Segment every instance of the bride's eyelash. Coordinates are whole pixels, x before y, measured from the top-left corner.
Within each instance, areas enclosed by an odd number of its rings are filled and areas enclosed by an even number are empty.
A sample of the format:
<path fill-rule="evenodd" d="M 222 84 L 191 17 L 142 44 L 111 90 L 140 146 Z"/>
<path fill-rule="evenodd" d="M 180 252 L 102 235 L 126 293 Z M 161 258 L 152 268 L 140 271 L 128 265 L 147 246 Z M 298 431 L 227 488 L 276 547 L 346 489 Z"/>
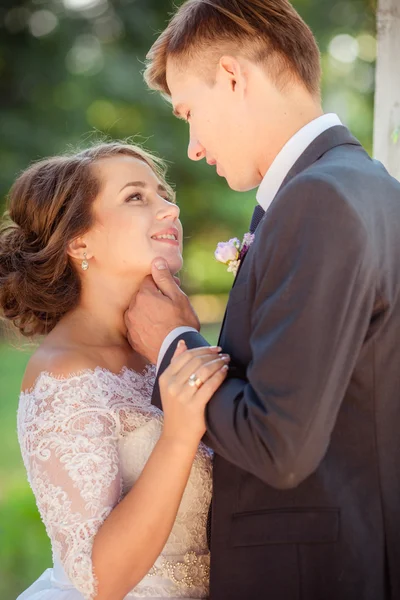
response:
<path fill-rule="evenodd" d="M 128 202 L 135 198 L 139 200 L 143 200 L 143 195 L 140 193 L 136 193 L 132 194 L 126 198 L 126 202 Z"/>
<path fill-rule="evenodd" d="M 186 116 L 186 121 L 188 122 L 191 116 L 191 111 L 188 111 L 187 115 Z"/>
<path fill-rule="evenodd" d="M 141 201 L 145 199 L 141 193 L 139 192 L 129 195 L 126 199 L 126 202 L 128 202 L 132 200 L 132 199 L 136 199 Z M 168 202 L 173 202 L 174 204 L 174 200 L 169 197 L 162 196 L 164 200 L 165 200 Z"/>

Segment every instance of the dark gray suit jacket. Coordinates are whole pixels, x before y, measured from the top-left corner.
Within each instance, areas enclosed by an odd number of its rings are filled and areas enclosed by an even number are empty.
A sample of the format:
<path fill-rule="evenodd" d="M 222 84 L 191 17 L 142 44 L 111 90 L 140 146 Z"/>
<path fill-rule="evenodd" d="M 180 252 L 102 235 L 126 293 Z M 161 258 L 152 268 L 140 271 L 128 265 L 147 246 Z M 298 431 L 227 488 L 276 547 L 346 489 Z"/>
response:
<path fill-rule="evenodd" d="M 256 237 L 240 269 L 230 295 L 220 339 L 221 347 L 233 357 L 230 376 L 208 404 L 206 443 L 215 450 L 211 550 L 211 600 L 400 600 L 400 184 L 389 176 L 381 164 L 372 160 L 344 126 L 335 126 L 318 137 L 294 165 L 256 231 Z M 200 334 L 188 333 L 183 336 L 190 347 L 208 344 Z M 163 361 L 160 373 L 169 363 L 177 341 L 172 344 Z M 157 384 L 152 401 L 160 403 Z"/>

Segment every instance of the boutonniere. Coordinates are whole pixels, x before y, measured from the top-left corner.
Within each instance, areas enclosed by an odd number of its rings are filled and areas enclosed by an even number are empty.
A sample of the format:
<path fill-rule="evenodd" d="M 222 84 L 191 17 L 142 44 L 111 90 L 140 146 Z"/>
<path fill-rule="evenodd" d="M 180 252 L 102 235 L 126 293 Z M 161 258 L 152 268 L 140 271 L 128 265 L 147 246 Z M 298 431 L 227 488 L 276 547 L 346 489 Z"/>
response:
<path fill-rule="evenodd" d="M 216 260 L 228 266 L 227 271 L 232 273 L 236 276 L 240 264 L 254 240 L 254 234 L 246 233 L 243 238 L 242 242 L 237 238 L 233 238 L 227 242 L 219 242 L 215 251 L 215 256 Z"/>

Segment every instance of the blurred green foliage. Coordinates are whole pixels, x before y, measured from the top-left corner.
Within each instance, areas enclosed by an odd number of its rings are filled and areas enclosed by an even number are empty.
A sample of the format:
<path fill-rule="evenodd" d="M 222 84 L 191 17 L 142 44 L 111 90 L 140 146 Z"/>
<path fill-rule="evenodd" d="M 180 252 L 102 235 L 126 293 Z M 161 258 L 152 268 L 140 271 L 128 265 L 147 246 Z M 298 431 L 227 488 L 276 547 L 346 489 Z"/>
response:
<path fill-rule="evenodd" d="M 91 142 L 97 136 L 103 134 L 115 138 L 133 136 L 170 162 L 170 178 L 176 185 L 186 236 L 186 261 L 184 283 L 190 292 L 225 292 L 231 285 L 231 276 L 212 261 L 216 242 L 246 231 L 254 202 L 254 191 L 244 195 L 231 192 L 226 185 L 205 163 L 193 164 L 186 157 L 187 127 L 172 116 L 170 106 L 157 94 L 147 90 L 142 78 L 146 51 L 164 26 L 173 7 L 169 0 L 0 0 L 0 203 L 17 173 L 33 160 Z M 373 38 L 375 25 L 374 0 L 295 0 L 294 5 L 314 30 L 322 52 L 324 69 L 323 90 L 325 109 L 336 111 L 367 148 L 371 149 L 374 74 Z M 342 54 L 342 61 L 327 51 L 336 35 L 343 36 L 336 45 L 336 56 Z"/>
<path fill-rule="evenodd" d="M 12 600 L 44 570 L 44 566 L 51 564 L 51 552 L 45 531 L 37 512 L 35 502 L 28 484 L 17 441 L 16 428 L 16 418 L 17 402 L 22 375 L 29 357 L 29 351 L 15 348 L 12 344 L 2 343 L 0 349 L 0 496 L 0 600 Z"/>
<path fill-rule="evenodd" d="M 254 192 L 240 195 L 231 191 L 206 164 L 190 162 L 186 156 L 187 126 L 172 116 L 170 106 L 156 94 L 148 91 L 142 79 L 145 54 L 158 32 L 162 30 L 172 10 L 171 0 L 0 0 L 0 208 L 4 207 L 7 191 L 18 173 L 31 161 L 89 143 L 101 135 L 117 138 L 133 137 L 170 162 L 170 182 L 175 183 L 185 231 L 185 263 L 183 281 L 188 293 L 224 293 L 231 287 L 232 277 L 212 258 L 216 243 L 247 231 L 255 199 Z M 293 0 L 294 5 L 316 34 L 322 54 L 324 107 L 326 112 L 335 111 L 370 152 L 372 140 L 375 42 L 375 0 Z M 11 600 L 37 577 L 51 562 L 49 545 L 26 480 L 16 440 L 16 412 L 19 384 L 28 356 L 3 343 L 0 352 L 0 599 Z M 216 329 L 209 333 L 209 341 L 216 341 Z"/>

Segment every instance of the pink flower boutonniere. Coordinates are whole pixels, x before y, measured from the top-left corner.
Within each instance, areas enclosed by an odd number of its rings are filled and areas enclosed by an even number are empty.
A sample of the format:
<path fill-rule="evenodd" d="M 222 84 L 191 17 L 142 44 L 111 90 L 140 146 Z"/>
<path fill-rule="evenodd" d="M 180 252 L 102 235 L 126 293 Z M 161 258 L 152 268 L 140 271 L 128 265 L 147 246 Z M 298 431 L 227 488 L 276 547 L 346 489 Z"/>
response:
<path fill-rule="evenodd" d="M 236 276 L 240 264 L 249 248 L 254 240 L 254 234 L 246 233 L 241 244 L 238 238 L 233 238 L 227 242 L 222 242 L 218 243 L 215 253 L 216 260 L 228 266 L 227 271 L 232 273 Z"/>

